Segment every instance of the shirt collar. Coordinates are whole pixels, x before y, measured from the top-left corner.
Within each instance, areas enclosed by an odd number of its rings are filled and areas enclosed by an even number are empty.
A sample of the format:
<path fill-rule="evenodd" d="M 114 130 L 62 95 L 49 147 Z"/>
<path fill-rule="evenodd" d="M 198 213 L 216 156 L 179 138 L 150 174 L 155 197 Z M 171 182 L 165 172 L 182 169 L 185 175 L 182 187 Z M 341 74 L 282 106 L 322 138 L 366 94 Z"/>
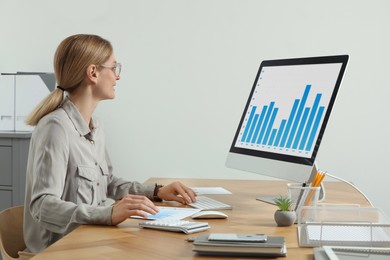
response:
<path fill-rule="evenodd" d="M 81 114 L 77 108 L 67 96 L 66 98 L 61 106 L 67 114 L 69 118 L 73 124 L 76 130 L 80 135 L 81 136 L 93 136 L 98 126 L 97 121 L 93 115 L 91 119 L 91 124 L 92 132 L 91 130 L 84 120 L 84 119 Z"/>

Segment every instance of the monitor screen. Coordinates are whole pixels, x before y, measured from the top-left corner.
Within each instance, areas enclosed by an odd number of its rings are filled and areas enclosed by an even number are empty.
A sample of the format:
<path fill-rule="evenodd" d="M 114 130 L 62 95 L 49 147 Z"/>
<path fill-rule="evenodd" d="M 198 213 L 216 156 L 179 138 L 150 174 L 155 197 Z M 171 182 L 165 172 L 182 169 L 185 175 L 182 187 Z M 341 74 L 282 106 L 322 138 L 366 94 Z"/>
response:
<path fill-rule="evenodd" d="M 226 163 L 228 167 L 244 170 L 278 178 L 303 182 L 309 181 L 315 160 L 346 66 L 348 59 L 348 54 L 339 56 L 332 56 L 273 60 L 266 60 L 261 63 L 231 146 Z"/>

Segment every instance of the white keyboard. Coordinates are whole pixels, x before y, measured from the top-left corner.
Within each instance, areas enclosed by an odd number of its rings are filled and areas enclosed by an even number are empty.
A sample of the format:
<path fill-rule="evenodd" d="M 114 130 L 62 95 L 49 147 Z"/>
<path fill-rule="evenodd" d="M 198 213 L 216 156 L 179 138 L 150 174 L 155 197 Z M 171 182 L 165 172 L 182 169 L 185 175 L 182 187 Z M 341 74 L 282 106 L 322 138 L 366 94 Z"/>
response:
<path fill-rule="evenodd" d="M 179 232 L 183 232 L 187 234 L 206 230 L 210 228 L 209 224 L 206 222 L 197 222 L 181 220 L 173 219 L 159 219 L 161 220 L 156 220 L 143 222 L 139 223 L 139 226 L 145 228 L 149 228 L 162 230 L 169 231 Z"/>
<path fill-rule="evenodd" d="M 196 197 L 196 201 L 195 203 L 187 204 L 192 207 L 203 210 L 219 210 L 232 209 L 232 206 L 219 201 L 205 196 L 198 196 Z"/>

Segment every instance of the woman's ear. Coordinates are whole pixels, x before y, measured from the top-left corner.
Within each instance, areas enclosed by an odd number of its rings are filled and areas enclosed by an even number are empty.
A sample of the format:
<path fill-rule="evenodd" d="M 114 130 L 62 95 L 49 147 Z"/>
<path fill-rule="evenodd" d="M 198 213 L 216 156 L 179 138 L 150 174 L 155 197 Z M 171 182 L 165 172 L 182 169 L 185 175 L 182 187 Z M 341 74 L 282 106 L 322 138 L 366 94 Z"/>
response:
<path fill-rule="evenodd" d="M 97 66 L 93 64 L 92 64 L 88 66 L 86 71 L 86 75 L 88 79 L 91 83 L 97 84 L 98 72 Z"/>

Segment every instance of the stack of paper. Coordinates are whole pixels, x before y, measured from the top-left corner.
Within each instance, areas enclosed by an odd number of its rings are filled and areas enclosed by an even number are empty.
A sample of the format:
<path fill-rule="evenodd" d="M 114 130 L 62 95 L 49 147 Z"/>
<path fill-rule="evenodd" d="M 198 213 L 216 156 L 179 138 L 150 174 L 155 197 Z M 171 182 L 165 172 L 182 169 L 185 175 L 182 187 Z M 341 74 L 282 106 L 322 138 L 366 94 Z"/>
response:
<path fill-rule="evenodd" d="M 236 256 L 244 256 L 267 257 L 273 257 L 286 256 L 287 251 L 284 237 L 278 237 L 268 236 L 266 241 L 261 242 L 257 241 L 234 241 L 212 240 L 208 239 L 210 235 L 202 235 L 197 237 L 196 237 L 193 243 L 193 251 L 199 254 L 204 255 L 213 255 Z"/>

